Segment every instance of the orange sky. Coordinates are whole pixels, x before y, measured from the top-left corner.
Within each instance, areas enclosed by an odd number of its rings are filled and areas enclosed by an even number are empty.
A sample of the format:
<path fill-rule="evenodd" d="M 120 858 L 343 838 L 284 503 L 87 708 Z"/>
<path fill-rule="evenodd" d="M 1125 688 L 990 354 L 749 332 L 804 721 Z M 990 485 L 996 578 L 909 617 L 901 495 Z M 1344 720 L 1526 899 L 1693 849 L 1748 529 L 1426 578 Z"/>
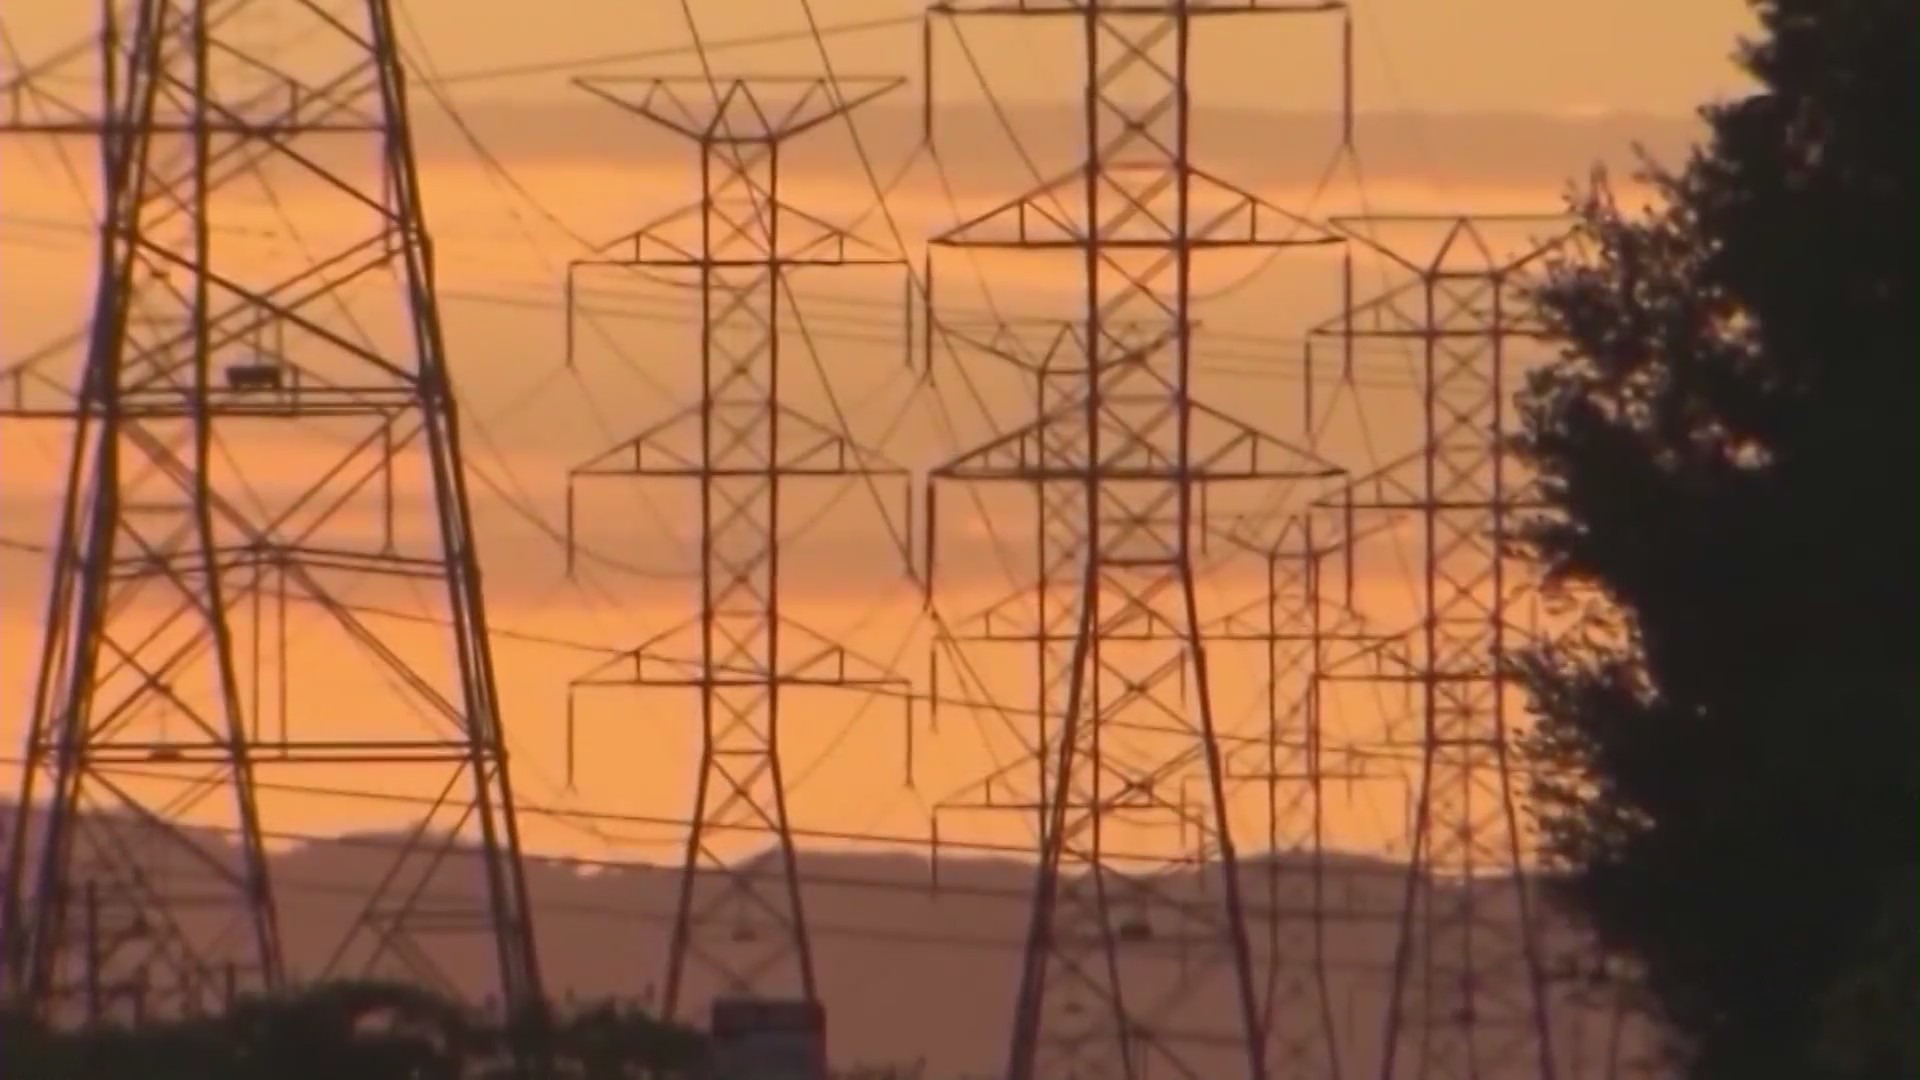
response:
<path fill-rule="evenodd" d="M 487 581 L 499 669 L 522 795 L 528 802 L 677 817 L 689 798 L 692 715 L 667 696 L 639 705 L 608 694 L 577 703 L 576 790 L 564 791 L 566 683 L 595 662 L 590 650 L 529 642 L 527 634 L 622 647 L 683 618 L 690 598 L 688 499 L 611 485 L 581 496 L 583 540 L 627 569 L 589 562 L 568 582 L 557 546 L 522 511 L 554 524 L 563 516 L 565 471 L 684 402 L 693 388 L 688 297 L 663 289 L 597 285 L 598 330 L 583 330 L 574 368 L 563 367 L 558 267 L 577 252 L 576 237 L 606 238 L 685 199 L 688 182 L 659 145 L 634 162 L 633 120 L 567 107 L 568 123 L 604 125 L 606 157 L 538 149 L 540 133 L 505 107 L 536 104 L 563 91 L 558 75 L 456 84 L 452 93 L 472 107 L 529 201 L 469 155 L 434 156 L 422 177 L 439 245 L 445 321 L 461 395 Z M 1606 6 L 1488 0 L 1437 5 L 1397 0 L 1361 7 L 1360 97 L 1375 108 L 1568 114 L 1608 109 L 1678 116 L 1698 100 L 1738 86 L 1724 58 L 1745 17 L 1738 0 L 1625 0 Z M 930 803 L 1012 754 L 1012 740 L 977 717 L 915 715 L 915 786 L 904 782 L 904 721 L 897 707 L 797 699 L 789 713 L 798 820 L 812 828 L 921 834 Z M 866 291 L 807 312 L 831 402 L 797 331 L 786 338 L 795 401 L 815 413 L 841 407 L 859 436 L 918 469 L 984 439 L 1009 417 L 985 415 L 957 396 L 946 420 L 904 369 L 890 292 Z M 1304 442 L 1297 337 L 1338 305 L 1337 263 L 1309 253 L 1260 270 L 1227 257 L 1194 287 L 1228 293 L 1203 311 L 1201 394 L 1271 433 Z M 1438 165 L 1339 176 L 1313 200 L 1299 174 L 1325 150 L 1241 148 L 1246 183 L 1282 205 L 1328 213 L 1359 206 L 1508 211 L 1556 208 L 1563 184 L 1597 158 L 1619 159 L 1631 120 L 1542 163 L 1492 137 L 1471 162 L 1402 131 L 1388 152 Z M 924 680 L 926 620 L 868 491 L 842 489 L 833 507 L 800 496 L 789 515 L 827 514 L 788 556 L 792 612 L 825 632 L 854 626 L 851 643 Z M 12 358 L 74 324 L 87 300 L 89 253 L 83 233 L 48 225 L 82 217 L 51 152 L 0 148 L 0 355 Z M 609 42 L 684 43 L 676 5 L 580 4 L 577 21 L 516 18 L 505 0 L 409 4 L 442 72 L 476 71 L 518 59 L 605 54 Z M 1388 349 L 1361 355 L 1366 409 L 1321 382 L 1315 437 L 1322 451 L 1363 468 L 1411 448 L 1418 429 L 1408 356 Z M 296 726 L 397 725 L 403 713 L 362 661 L 309 611 L 297 618 Z M 351 238 L 358 222 L 319 193 L 292 186 L 276 208 L 251 195 L 223 218 L 228 255 L 266 279 L 297 247 L 276 222 L 285 211 L 312 248 Z M 36 647 L 44 576 L 32 556 L 0 552 L 0 743 L 13 751 Z M 55 429 L 0 429 L 0 530 L 9 540 L 45 537 L 65 450 Z M 288 499 L 340 457 L 340 431 L 330 440 L 255 431 L 234 436 L 235 465 L 265 504 Z M 956 496 L 943 495 L 943 613 L 967 611 L 1006 590 L 984 528 Z M 951 203 L 920 167 L 889 203 L 918 260 L 918 238 L 1019 187 L 1014 170 L 997 186 L 983 172 Z M 1330 815 L 1336 843 L 1373 848 L 1397 831 L 1401 780 L 1359 784 Z M 792 200 L 833 218 L 861 213 L 873 200 L 849 159 L 824 152 L 790 187 Z M 996 299 L 1030 315 L 1072 312 L 1070 271 L 995 262 L 985 267 Z M 1360 592 L 1384 626 L 1413 613 L 1405 544 L 1368 556 Z M 1254 657 L 1220 650 L 1218 712 L 1229 729 L 1252 734 L 1262 690 Z M 5 18 L 27 54 L 72 35 L 82 5 L 15 0 Z M 785 2 L 696 4 L 709 37 L 803 24 Z M 1244 106 L 1273 57 L 1230 39 L 1210 70 L 1222 72 L 1217 100 Z M 1369 737 L 1404 704 L 1350 693 L 1329 706 L 1334 741 Z M 305 827 L 390 821 L 383 810 L 274 797 L 284 820 Z M 536 816 L 525 830 L 536 848 L 604 853 L 605 839 Z M 1046 101 L 1032 54 L 997 53 L 1008 100 Z M 444 640 L 416 624 L 392 623 L 393 642 L 444 674 Z M 1205 588 L 1216 613 L 1252 597 L 1248 567 L 1221 567 Z M 849 70 L 902 55 L 891 45 L 837 38 L 835 60 Z M 357 593 L 356 602 L 429 612 L 432 598 L 390 585 Z M 330 535 L 363 540 L 382 516 L 364 492 Z M 827 22 L 911 9 L 896 3 L 817 3 Z M 983 401 L 1003 415 L 1019 390 L 982 366 Z M 968 268 L 944 276 L 953 305 L 985 304 Z M 366 297 L 362 312 L 376 334 L 392 333 L 391 305 Z M 286 769 L 300 783 L 366 783 L 353 775 Z M 1283 108 L 1315 108 L 1317 88 L 1277 98 Z M 419 511 L 401 514 L 402 540 L 426 536 Z M 789 48 L 776 61 L 801 71 L 818 57 Z M 409 780 L 379 778 L 390 793 L 424 791 Z M 1324 71 L 1304 65 L 1299 82 L 1325 89 Z M 976 835 L 1014 840 L 1020 826 L 1001 824 Z M 631 826 L 620 832 L 633 845 L 663 835 Z M 423 490 L 417 462 L 395 490 Z M 1443 182 L 1445 169 L 1466 170 L 1470 184 Z"/>
<path fill-rule="evenodd" d="M 1567 0 L 1456 0 L 1440 6 L 1419 0 L 1361 0 L 1355 3 L 1357 92 L 1365 108 L 1419 108 L 1436 111 L 1529 109 L 1552 112 L 1600 109 L 1670 113 L 1739 88 L 1738 75 L 1727 62 L 1733 39 L 1752 25 L 1745 0 L 1612 0 L 1603 6 Z M 449 75 L 570 58 L 670 49 L 691 40 L 679 4 L 666 1 L 568 0 L 565 18 L 535 17 L 517 0 L 411 0 L 397 6 L 409 17 L 437 67 Z M 1335 35 L 1281 18 L 1273 31 L 1220 33 L 1210 99 L 1223 104 L 1270 103 L 1277 92 L 1291 107 L 1322 105 L 1334 90 Z M 98 6 L 59 0 L 14 0 L 7 8 L 7 25 L 28 57 L 88 33 Z M 799 0 L 694 3 L 699 32 L 709 40 L 807 29 Z M 1045 54 L 1043 41 L 970 29 L 982 54 L 997 46 L 1012 52 L 995 88 L 1007 100 L 1058 100 L 1062 91 L 1031 59 Z M 883 74 L 917 53 L 917 29 L 902 27 L 834 38 L 831 54 L 838 69 Z M 812 0 L 816 19 L 827 25 L 914 15 L 923 6 L 915 0 Z M 466 82 L 470 95 L 522 98 L 566 95 L 565 74 L 535 73 L 514 80 Z M 805 48 L 769 47 L 725 53 L 729 61 L 763 70 L 810 70 L 818 55 Z M 668 57 L 624 64 L 660 70 Z M 1286 50 L 1283 69 L 1271 64 L 1272 50 Z M 684 57 L 671 63 L 696 71 Z"/>

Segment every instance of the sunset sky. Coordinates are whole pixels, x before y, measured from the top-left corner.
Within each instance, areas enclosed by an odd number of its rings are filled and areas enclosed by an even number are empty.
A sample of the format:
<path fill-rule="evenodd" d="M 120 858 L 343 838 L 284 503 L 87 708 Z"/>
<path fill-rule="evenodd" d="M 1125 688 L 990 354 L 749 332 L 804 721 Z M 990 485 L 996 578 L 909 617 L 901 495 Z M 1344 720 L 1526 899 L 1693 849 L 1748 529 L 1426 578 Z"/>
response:
<path fill-rule="evenodd" d="M 696 384 L 692 299 L 684 288 L 583 278 L 574 357 L 567 363 L 560 281 L 566 262 L 695 195 L 692 149 L 568 86 L 570 74 L 697 73 L 685 56 L 615 57 L 683 48 L 692 40 L 678 3 L 562 0 L 533 17 L 519 0 L 408 0 L 408 34 L 426 206 L 437 242 L 443 319 L 459 393 L 505 713 L 522 799 L 535 805 L 679 818 L 689 802 L 695 719 L 684 697 L 597 693 L 574 702 L 576 786 L 566 789 L 568 680 L 689 615 L 694 594 L 690 490 L 607 481 L 577 495 L 580 541 L 591 549 L 570 581 L 554 533 L 565 517 L 567 471 L 685 405 Z M 1693 107 L 1742 86 L 1728 57 L 1749 20 L 1742 0 L 1618 0 L 1602 5 L 1533 0 L 1392 0 L 1355 4 L 1357 144 L 1350 158 L 1337 155 L 1337 23 L 1203 37 L 1197 147 L 1207 166 L 1276 203 L 1314 216 L 1371 209 L 1552 212 L 1596 160 L 1630 168 L 1634 141 L 1670 157 L 1691 137 Z M 1018 147 L 996 132 L 956 37 L 937 46 L 942 177 L 917 150 L 918 85 L 857 114 L 864 149 L 883 183 L 898 175 L 883 216 L 845 128 L 830 126 L 796 150 L 786 200 L 861 231 L 919 264 L 926 236 L 1030 186 L 1023 150 L 1043 175 L 1073 163 L 1075 68 L 1068 52 L 970 23 L 965 41 L 1021 137 Z M 1365 472 L 1409 450 L 1417 430 L 1410 354 L 1364 351 L 1353 384 L 1340 388 L 1323 367 L 1311 410 L 1303 400 L 1299 338 L 1339 308 L 1339 259 L 1310 251 L 1276 261 L 1224 255 L 1196 276 L 1196 294 L 1220 294 L 1201 314 L 1199 394 L 1243 420 Z M 898 274 L 800 282 L 806 328 L 784 335 L 795 406 L 823 418 L 842 411 L 857 437 L 917 472 L 1016 423 L 1020 388 L 982 357 L 935 357 L 978 367 L 980 397 L 967 399 L 949 373 L 930 389 L 909 370 Z M 999 720 L 914 710 L 914 785 L 904 775 L 906 721 L 897 702 L 860 707 L 812 695 L 795 701 L 787 727 L 796 818 L 811 829 L 923 835 L 930 806 L 1013 753 Z M 787 553 L 786 604 L 793 616 L 925 682 L 927 620 L 898 543 L 908 511 L 893 491 L 845 486 L 796 496 L 783 515 L 822 518 Z M 82 323 L 91 288 L 87 208 L 95 167 L 85 146 L 15 138 L 0 144 L 0 351 L 8 366 Z M 263 282 L 303 255 L 358 240 L 366 223 L 334 193 L 289 175 L 267 189 L 240 185 L 219 211 L 223 257 Z M 296 720 L 336 736 L 395 725 L 405 710 L 307 611 L 290 684 Z M 0 757 L 17 755 L 45 599 L 44 557 L 11 549 L 0 556 Z M 46 543 L 68 453 L 63 428 L 45 423 L 0 426 L 0 537 Z M 942 493 L 940 610 L 955 617 L 1008 591 L 987 519 L 1009 529 L 1019 504 L 974 506 Z M 998 308 L 1034 318 L 1073 314 L 1072 271 L 942 255 L 943 310 Z M 342 459 L 349 432 L 299 433 L 234 426 L 231 468 L 265 505 L 285 505 Z M 632 824 L 572 825 L 530 814 L 523 829 L 535 850 L 662 859 L 672 831 Z M 87 33 L 94 4 L 11 0 L 3 24 L 23 57 L 41 56 Z M 914 75 L 920 31 L 903 24 L 830 39 L 836 73 Z M 703 41 L 806 29 L 800 0 L 695 2 Z M 1414 610 L 1407 545 L 1385 544 L 1357 570 L 1361 602 L 1384 624 L 1405 623 Z M 1405 782 L 1395 776 L 1331 812 L 1336 844 L 1376 849 L 1394 834 Z M 1264 695 L 1254 657 L 1221 649 L 1217 711 L 1231 731 L 1251 734 Z M 390 807 L 276 795 L 289 833 L 392 823 Z M 714 71 L 818 75 L 820 54 L 804 41 L 716 53 Z M 1373 738 L 1408 705 L 1374 696 L 1330 702 L 1333 742 Z M 399 543 L 427 541 L 427 489 L 417 461 L 395 481 Z M 310 770 L 276 772 L 290 782 L 416 793 L 432 782 Z M 822 24 L 912 15 L 905 0 L 814 0 Z M 1250 600 L 1255 566 L 1221 565 L 1206 584 L 1216 616 Z M 445 639 L 434 627 L 392 620 L 381 631 L 444 673 Z M 330 533 L 363 544 L 381 527 L 381 507 L 362 490 Z M 392 292 L 356 298 L 372 335 L 399 341 Z M 373 586 L 355 601 L 398 608 L 432 603 L 400 586 Z M 974 828 L 979 839 L 1019 843 L 1023 821 Z M 41 370 L 69 378 L 76 350 L 55 350 Z M 1382 266 L 1357 264 L 1361 290 L 1380 287 Z M 82 65 L 60 88 L 88 102 Z M 1018 674 L 1001 672 L 1000 695 L 1018 694 Z"/>
<path fill-rule="evenodd" d="M 1357 87 L 1363 107 L 1376 110 L 1684 113 L 1703 100 L 1738 89 L 1740 77 L 1727 61 L 1734 39 L 1752 25 L 1744 0 L 1618 0 L 1601 6 L 1564 0 L 1457 0 L 1442 6 L 1413 0 L 1375 0 L 1355 4 Z M 536 18 L 514 0 L 414 0 L 399 6 L 426 42 L 426 53 L 446 75 L 678 48 L 691 41 L 680 5 L 672 0 L 567 0 Z M 8 6 L 7 25 L 24 57 L 37 57 L 90 33 L 98 6 L 54 0 L 21 0 Z M 1221 55 L 1220 64 L 1240 86 L 1222 103 L 1300 105 L 1336 84 L 1291 77 L 1278 81 L 1256 61 L 1271 46 L 1254 35 L 1222 34 L 1239 40 L 1243 55 Z M 801 0 L 747 0 L 741 3 L 694 3 L 699 33 L 707 40 L 807 30 Z M 835 65 L 868 73 L 890 73 L 917 54 L 917 30 L 908 26 L 835 39 Z M 924 6 L 909 0 L 812 0 L 814 15 L 823 26 L 914 16 Z M 564 77 L 535 73 L 511 80 L 468 80 L 462 98 L 528 100 L 568 96 Z M 1063 86 L 1034 66 L 995 85 L 1007 100 L 1058 101 Z M 728 56 L 761 68 L 803 69 L 810 50 L 778 47 Z M 1338 53 L 1328 49 L 1307 70 L 1334 71 Z M 697 68 L 682 57 L 647 60 L 648 67 Z"/>

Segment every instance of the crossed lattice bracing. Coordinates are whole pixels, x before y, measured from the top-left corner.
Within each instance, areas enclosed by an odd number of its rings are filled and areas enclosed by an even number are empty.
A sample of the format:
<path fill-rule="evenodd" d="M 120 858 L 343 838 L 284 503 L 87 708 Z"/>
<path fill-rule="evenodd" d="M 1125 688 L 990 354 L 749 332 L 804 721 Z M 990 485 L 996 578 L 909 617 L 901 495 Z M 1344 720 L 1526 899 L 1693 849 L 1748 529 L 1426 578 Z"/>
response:
<path fill-rule="evenodd" d="M 276 988 L 293 978 L 281 929 L 296 917 L 266 865 L 273 813 L 261 800 L 267 773 L 348 767 L 418 784 L 430 803 L 346 914 L 338 945 L 307 976 L 383 971 L 532 1003 L 539 984 L 449 381 L 389 4 L 372 0 L 341 15 L 269 0 L 187 3 L 147 0 L 106 16 L 90 75 L 103 90 L 97 107 L 56 96 L 85 54 L 10 83 L 8 132 L 97 138 L 102 220 L 92 315 L 71 375 L 50 375 L 47 356 L 8 369 L 21 393 L 8 416 L 64 419 L 74 435 L 21 786 L 1 912 L 7 989 L 40 1013 L 137 1016 L 210 1007 L 234 992 Z M 293 258 L 284 246 L 249 244 L 245 220 L 277 186 L 331 200 L 332 228 Z M 493 938 L 496 986 L 456 985 L 421 944 L 421 934 L 478 927 Z M 396 633 L 361 608 L 399 591 L 424 606 L 432 633 Z M 302 42 L 289 56 L 259 50 L 265 40 Z"/>
<path fill-rule="evenodd" d="M 816 981 L 790 824 L 779 733 L 783 703 L 797 689 L 900 693 L 902 681 L 887 669 L 812 631 L 782 610 L 781 546 L 791 538 L 782 518 L 783 486 L 799 481 L 885 481 L 905 499 L 905 474 L 834 425 L 812 419 L 791 402 L 780 371 L 784 328 L 795 316 L 791 279 L 804 271 L 901 269 L 902 261 L 780 198 L 779 168 L 782 145 L 897 85 L 897 80 L 688 79 L 582 80 L 599 96 L 695 141 L 700 150 L 701 198 L 634 231 L 575 267 L 692 275 L 702 302 L 699 401 L 574 469 L 573 482 L 612 477 L 686 481 L 698 486 L 701 558 L 697 615 L 590 671 L 575 687 L 623 686 L 691 689 L 698 695 L 702 747 L 664 988 L 667 1015 L 685 1012 L 696 965 L 716 992 L 816 998 Z M 772 836 L 771 872 L 725 847 L 742 832 Z"/>
<path fill-rule="evenodd" d="M 1194 257 L 1209 249 L 1281 248 L 1334 241 L 1323 231 L 1190 163 L 1188 54 L 1197 15 L 1284 9 L 1255 4 L 938 4 L 937 14 L 1072 17 L 1083 31 L 1086 164 L 937 236 L 936 247 L 992 249 L 1073 260 L 1086 299 L 1064 359 L 1042 375 L 1032 419 L 933 470 L 935 484 L 1012 483 L 1032 490 L 1037 520 L 1032 580 L 988 611 L 949 622 L 951 638 L 1032 649 L 1038 685 L 1033 753 L 942 804 L 945 810 L 1013 809 L 1037 822 L 1040 862 L 1013 1021 L 1008 1073 L 1011 1077 L 1266 1076 L 1269 1036 L 1248 932 L 1248 890 L 1238 863 L 1206 652 L 1208 626 L 1196 593 L 1203 541 L 1217 528 L 1196 505 L 1209 484 L 1309 485 L 1331 481 L 1339 471 L 1312 454 L 1193 401 L 1189 393 L 1193 327 L 1189 281 Z M 1013 353 L 1004 341 L 989 341 L 990 352 Z"/>
<path fill-rule="evenodd" d="M 1508 549 L 1517 514 L 1527 506 L 1526 485 L 1509 456 L 1509 402 L 1529 344 L 1544 336 L 1523 291 L 1551 254 L 1570 239 L 1564 218 L 1436 217 L 1380 215 L 1336 224 L 1384 258 L 1396 280 L 1377 296 L 1354 304 L 1315 332 L 1349 342 L 1365 339 L 1403 341 L 1420 357 L 1423 436 L 1416 452 L 1354 482 L 1337 500 L 1348 512 L 1409 522 L 1420 543 L 1420 618 L 1401 636 L 1407 665 L 1366 675 L 1412 685 L 1420 729 L 1403 743 L 1418 760 L 1412 851 L 1386 1021 L 1383 1074 L 1453 1077 L 1551 1076 L 1555 1068 L 1536 901 L 1529 890 L 1515 738 L 1523 722 L 1509 659 L 1533 629 L 1522 624 L 1522 597 L 1533 587 Z"/>
<path fill-rule="evenodd" d="M 1355 909 L 1349 897 L 1353 869 L 1331 867 L 1327 847 L 1328 789 L 1381 779 L 1366 758 L 1327 738 L 1325 689 L 1336 671 L 1402 666 L 1397 640 L 1370 629 L 1353 607 L 1348 556 L 1359 537 L 1347 533 L 1347 516 L 1300 512 L 1271 523 L 1263 515 L 1233 522 L 1225 531 L 1239 544 L 1257 541 L 1266 563 L 1264 587 L 1256 596 L 1213 620 L 1204 630 L 1208 642 L 1254 644 L 1262 654 L 1266 731 L 1258 738 L 1235 740 L 1225 755 L 1226 780 L 1237 790 L 1256 790 L 1263 805 L 1266 858 L 1252 871 L 1252 922 L 1263 930 L 1264 948 L 1258 962 L 1269 1077 L 1336 1077 L 1347 1075 L 1338 1003 L 1330 986 L 1331 933 L 1352 919 L 1378 917 Z"/>

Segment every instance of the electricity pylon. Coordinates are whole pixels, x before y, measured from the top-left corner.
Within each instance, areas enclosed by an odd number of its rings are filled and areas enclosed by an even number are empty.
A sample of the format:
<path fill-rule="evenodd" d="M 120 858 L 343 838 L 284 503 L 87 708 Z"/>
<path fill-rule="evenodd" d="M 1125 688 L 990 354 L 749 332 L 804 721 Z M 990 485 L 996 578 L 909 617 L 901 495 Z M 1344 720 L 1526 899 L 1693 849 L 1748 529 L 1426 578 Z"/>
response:
<path fill-rule="evenodd" d="M 1207 4 L 1185 0 L 992 0 L 934 4 L 934 15 L 1073 19 L 1083 31 L 1084 164 L 935 238 L 936 247 L 987 249 L 1071 258 L 1085 295 L 1078 346 L 1048 367 L 1035 419 L 934 469 L 935 482 L 1024 484 L 1034 491 L 1040 523 L 1036 580 L 1022 590 L 1026 602 L 997 605 L 978 620 L 954 620 L 955 632 L 1035 650 L 1043 729 L 1035 762 L 998 773 L 974 795 L 974 805 L 1037 816 L 1039 865 L 1006 1067 L 1009 1078 L 1266 1075 L 1267 1044 L 1208 665 L 1206 623 L 1195 588 L 1208 526 L 1198 495 L 1207 485 L 1317 483 L 1340 475 L 1329 463 L 1192 400 L 1193 261 L 1204 250 L 1278 249 L 1339 240 L 1190 162 L 1190 44 L 1200 17 L 1335 10 L 1326 5 Z M 1178 832 L 1181 852 L 1128 851 L 1108 833 Z M 1228 973 L 1226 998 L 1204 996 L 1205 975 Z"/>
<path fill-rule="evenodd" d="M 107 3 L 98 51 L 99 109 L 71 105 L 54 94 L 70 70 L 33 70 L 14 83 L 8 132 L 98 139 L 101 207 L 98 275 L 80 369 L 55 404 L 18 399 L 7 415 L 65 418 L 74 434 L 1 917 L 7 989 L 41 1015 L 184 1012 L 289 982 L 290 893 L 269 873 L 269 838 L 315 827 L 292 814 L 270 829 L 261 774 L 278 765 L 309 778 L 340 767 L 394 792 L 415 776 L 432 796 L 365 895 L 356 897 L 322 975 L 393 969 L 455 988 L 414 940 L 424 930 L 483 929 L 492 939 L 501 995 L 514 1007 L 538 1001 L 540 985 L 434 274 L 408 120 L 407 90 L 389 0 L 370 0 L 345 14 L 274 0 Z M 480 902 L 444 891 L 462 832 L 478 843 Z M 426 608 L 428 631 L 396 629 L 369 612 L 404 595 Z M 313 200 L 310 219 L 260 221 L 278 192 Z"/>
<path fill-rule="evenodd" d="M 1330 985 L 1330 931 L 1363 916 L 1345 903 L 1355 869 L 1329 867 L 1327 843 L 1328 786 L 1375 783 L 1381 776 L 1366 761 L 1327 741 L 1324 692 L 1333 672 L 1360 666 L 1362 659 L 1391 651 L 1394 641 L 1368 629 L 1353 606 L 1352 538 L 1340 517 L 1301 512 L 1270 525 L 1260 518 L 1228 528 L 1243 543 L 1258 535 L 1264 551 L 1265 586 L 1257 596 L 1212 621 L 1206 628 L 1207 641 L 1258 646 L 1262 653 L 1265 731 L 1260 738 L 1238 740 L 1225 754 L 1225 774 L 1230 787 L 1257 789 L 1265 803 L 1265 859 L 1258 869 L 1257 910 L 1265 939 L 1261 1012 L 1267 1036 L 1269 1077 L 1339 1080 L 1345 1073 L 1336 1003 Z"/>
<path fill-rule="evenodd" d="M 701 304 L 699 400 L 571 470 L 569 487 L 589 479 L 674 480 L 698 486 L 701 560 L 697 614 L 576 679 L 574 687 L 680 688 L 698 692 L 701 750 L 664 987 L 664 1015 L 678 1017 L 688 1002 L 692 961 L 717 980 L 719 993 L 819 998 L 788 809 L 781 743 L 783 707 L 799 689 L 907 695 L 903 678 L 793 619 L 783 608 L 782 546 L 796 539 L 787 487 L 798 481 L 872 485 L 885 480 L 908 503 L 908 473 L 859 443 L 840 424 L 814 420 L 796 406 L 793 373 L 782 374 L 783 354 L 796 330 L 809 350 L 792 280 L 809 271 L 906 271 L 904 260 L 782 200 L 780 172 L 784 144 L 899 86 L 899 79 L 734 78 L 579 79 L 585 90 L 693 141 L 699 148 L 700 199 L 631 232 L 571 269 L 692 277 Z M 727 839 L 772 832 L 771 871 L 725 850 Z"/>
<path fill-rule="evenodd" d="M 1509 452 L 1509 398 L 1525 358 L 1514 347 L 1546 337 L 1525 291 L 1531 277 L 1572 237 L 1564 216 L 1375 215 L 1334 220 L 1356 245 L 1380 256 L 1390 281 L 1381 293 L 1359 300 L 1312 332 L 1348 344 L 1363 340 L 1399 342 L 1416 351 L 1421 365 L 1421 442 L 1411 454 L 1355 481 L 1332 504 L 1347 513 L 1410 522 L 1418 529 L 1421 573 L 1419 621 L 1402 635 L 1407 666 L 1361 676 L 1412 686 L 1420 731 L 1400 748 L 1418 755 L 1411 848 L 1385 1023 L 1381 1076 L 1472 1078 L 1555 1075 L 1538 903 L 1529 886 L 1514 741 L 1523 720 L 1511 660 L 1531 631 L 1518 618 L 1532 586 L 1509 549 L 1516 517 L 1527 507 L 1527 489 Z"/>

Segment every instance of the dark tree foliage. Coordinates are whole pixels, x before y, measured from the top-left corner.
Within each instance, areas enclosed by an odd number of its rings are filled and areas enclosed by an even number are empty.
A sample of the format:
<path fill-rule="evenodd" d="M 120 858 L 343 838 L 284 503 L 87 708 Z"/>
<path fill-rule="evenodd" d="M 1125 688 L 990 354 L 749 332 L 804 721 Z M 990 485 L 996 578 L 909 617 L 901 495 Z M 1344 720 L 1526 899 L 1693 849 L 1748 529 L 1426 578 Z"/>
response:
<path fill-rule="evenodd" d="M 1916 3 L 1912 0 L 1766 0 L 1755 5 L 1763 30 L 1740 54 L 1760 88 L 1752 96 L 1706 109 L 1710 138 L 1677 172 L 1649 167 L 1658 205 L 1629 216 L 1599 188 L 1581 202 L 1593 247 L 1557 268 L 1540 298 L 1566 352 L 1523 393 L 1523 455 L 1541 472 L 1548 511 L 1527 537 L 1555 581 L 1600 597 L 1617 622 L 1532 655 L 1527 679 L 1545 715 L 1531 748 L 1549 767 L 1537 793 L 1543 834 L 1566 871 L 1567 892 L 1608 946 L 1639 961 L 1652 1009 L 1670 1023 L 1691 1076 L 1703 1078 L 1911 1077 L 1920 1072 L 1915 818 L 1920 806 L 1920 642 L 1916 642 L 1915 438 L 1917 169 Z"/>
<path fill-rule="evenodd" d="M 516 1046 L 552 1080 L 696 1080 L 709 1074 L 705 1036 L 616 1004 L 596 1004 L 546 1017 L 487 1019 L 419 988 L 376 981 L 344 981 L 280 996 L 241 999 L 222 1015 L 151 1024 L 137 1028 L 52 1029 L 0 1013 L 0 1080 L 512 1080 Z"/>

